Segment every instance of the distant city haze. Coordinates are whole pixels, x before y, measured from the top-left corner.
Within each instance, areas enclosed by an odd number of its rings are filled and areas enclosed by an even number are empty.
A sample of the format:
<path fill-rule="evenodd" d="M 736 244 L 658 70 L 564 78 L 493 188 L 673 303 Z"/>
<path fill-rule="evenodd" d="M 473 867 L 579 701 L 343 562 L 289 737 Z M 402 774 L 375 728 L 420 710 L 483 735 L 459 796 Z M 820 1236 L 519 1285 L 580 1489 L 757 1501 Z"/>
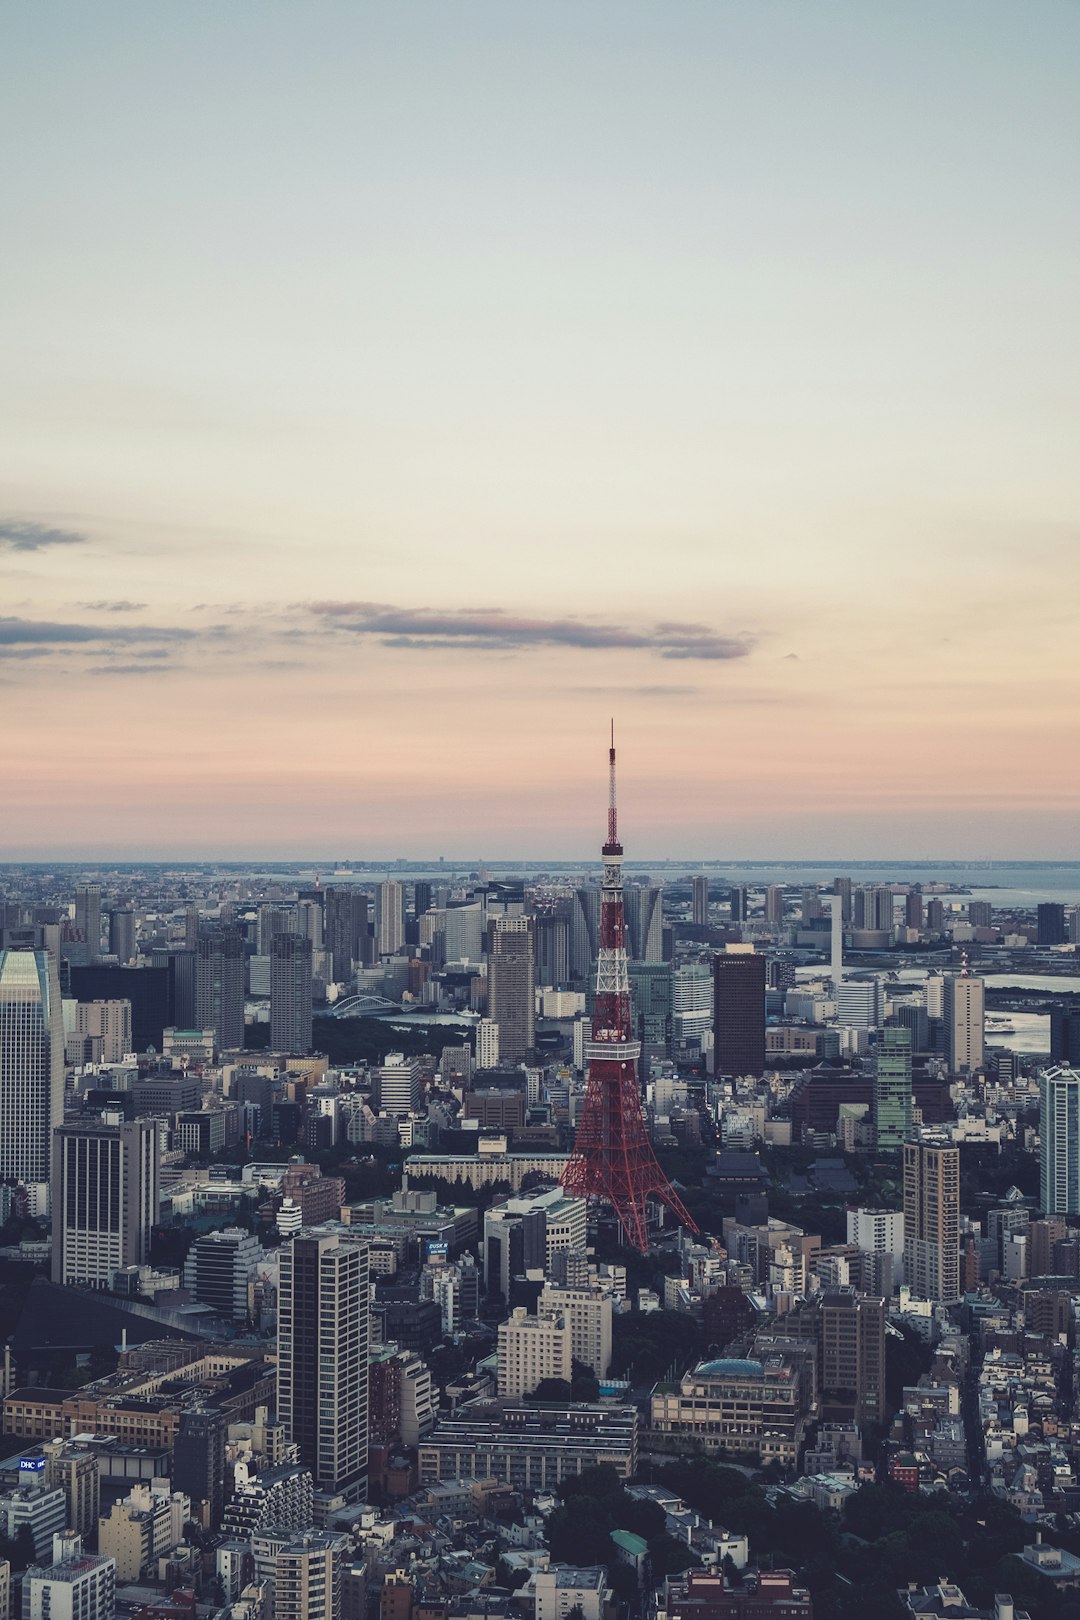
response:
<path fill-rule="evenodd" d="M 5 236 L 0 291 L 0 860 L 270 857 L 591 860 L 603 825 L 608 717 L 615 714 L 627 860 L 1066 860 L 1076 854 L 1079 531 L 1080 233 L 1080 9 L 1051 3 L 637 4 L 255 4 L 140 7 L 58 0 L 5 19 Z"/>

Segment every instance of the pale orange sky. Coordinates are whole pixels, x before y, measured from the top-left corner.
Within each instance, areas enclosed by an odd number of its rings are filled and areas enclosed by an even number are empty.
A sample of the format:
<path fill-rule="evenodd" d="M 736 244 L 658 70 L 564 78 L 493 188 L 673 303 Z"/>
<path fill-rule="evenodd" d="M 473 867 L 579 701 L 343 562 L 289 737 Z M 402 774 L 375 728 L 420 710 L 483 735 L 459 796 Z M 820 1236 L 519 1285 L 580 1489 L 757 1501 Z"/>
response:
<path fill-rule="evenodd" d="M 617 716 L 627 854 L 680 857 L 1074 857 L 1080 509 L 1077 432 L 1080 117 L 1073 78 L 1080 13 L 1062 4 L 775 4 L 417 5 L 196 3 L 179 12 L 106 3 L 91 16 L 72 1 L 7 20 L 6 240 L 0 284 L 0 859 L 203 854 L 589 856 L 602 828 L 607 717 Z"/>

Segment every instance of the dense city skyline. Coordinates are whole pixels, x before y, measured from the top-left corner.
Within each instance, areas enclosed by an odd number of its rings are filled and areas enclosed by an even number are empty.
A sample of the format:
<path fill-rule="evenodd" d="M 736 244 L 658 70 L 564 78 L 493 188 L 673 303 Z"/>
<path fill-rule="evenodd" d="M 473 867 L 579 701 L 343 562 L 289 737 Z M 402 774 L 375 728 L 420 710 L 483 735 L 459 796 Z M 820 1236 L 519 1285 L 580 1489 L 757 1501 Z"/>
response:
<path fill-rule="evenodd" d="M 21 157 L 8 178 L 10 253 L 0 266 L 6 362 L 0 385 L 0 697 L 5 713 L 3 854 L 22 857 L 400 853 L 587 856 L 595 822 L 594 757 L 610 712 L 618 713 L 626 814 L 640 856 L 1064 857 L 1073 853 L 1072 606 L 1080 580 L 1075 463 L 1077 12 L 1061 7 L 750 6 L 437 7 L 289 6 L 34 8 L 8 20 L 6 116 Z"/>

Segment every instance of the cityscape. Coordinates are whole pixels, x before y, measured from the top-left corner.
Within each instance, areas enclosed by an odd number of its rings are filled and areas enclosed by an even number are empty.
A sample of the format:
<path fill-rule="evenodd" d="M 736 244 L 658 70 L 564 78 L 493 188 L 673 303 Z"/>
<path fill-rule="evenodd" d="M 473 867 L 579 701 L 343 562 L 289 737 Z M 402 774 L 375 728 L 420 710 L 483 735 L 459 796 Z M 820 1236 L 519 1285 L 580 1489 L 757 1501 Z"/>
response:
<path fill-rule="evenodd" d="M 48 1 L 0 15 L 5 224 L 0 286 L 0 1620 L 1080 1620 L 1080 754 L 1075 747 L 1080 533 L 1080 7 L 1065 0 L 312 0 Z"/>

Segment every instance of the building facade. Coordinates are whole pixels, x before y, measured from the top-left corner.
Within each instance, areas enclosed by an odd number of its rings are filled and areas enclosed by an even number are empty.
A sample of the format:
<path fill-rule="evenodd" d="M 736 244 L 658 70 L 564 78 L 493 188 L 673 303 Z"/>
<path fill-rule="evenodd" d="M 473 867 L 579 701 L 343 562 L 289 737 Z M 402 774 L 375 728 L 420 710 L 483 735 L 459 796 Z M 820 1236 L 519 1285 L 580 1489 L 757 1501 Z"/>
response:
<path fill-rule="evenodd" d="M 959 1148 L 908 1142 L 903 1149 L 904 1193 L 904 1271 L 906 1284 L 919 1299 L 947 1302 L 960 1298 L 959 1245 Z"/>
<path fill-rule="evenodd" d="M 112 1122 L 106 1117 L 61 1125 L 54 1134 L 52 1194 L 53 1224 L 52 1251 L 52 1281 L 64 1285 L 111 1289 L 116 1271 L 129 1266 L 142 1266 L 149 1261 L 151 1231 L 158 1218 L 159 1137 L 156 1122 L 147 1118 Z"/>

